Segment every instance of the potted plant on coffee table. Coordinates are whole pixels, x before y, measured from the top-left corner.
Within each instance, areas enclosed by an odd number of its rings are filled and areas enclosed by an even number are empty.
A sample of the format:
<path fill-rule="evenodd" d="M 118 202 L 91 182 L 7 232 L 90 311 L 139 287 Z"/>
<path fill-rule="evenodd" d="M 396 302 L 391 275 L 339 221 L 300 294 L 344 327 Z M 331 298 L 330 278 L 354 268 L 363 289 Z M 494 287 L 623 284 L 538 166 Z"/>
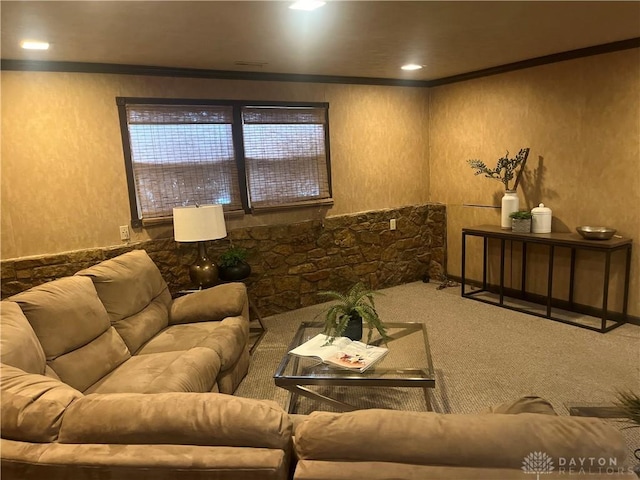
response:
<path fill-rule="evenodd" d="M 334 338 L 344 336 L 353 340 L 361 340 L 363 333 L 363 323 L 368 328 L 367 345 L 371 340 L 375 328 L 386 343 L 388 337 L 385 327 L 376 310 L 373 296 L 378 293 L 365 287 L 363 283 L 357 283 L 345 294 L 334 291 L 323 291 L 317 294 L 338 301 L 330 306 L 325 312 L 324 334 L 331 337 L 330 343 Z"/>
<path fill-rule="evenodd" d="M 225 281 L 239 281 L 248 277 L 251 273 L 251 267 L 246 261 L 248 253 L 246 249 L 232 245 L 226 251 L 221 254 L 218 265 L 219 273 L 219 278 Z"/>

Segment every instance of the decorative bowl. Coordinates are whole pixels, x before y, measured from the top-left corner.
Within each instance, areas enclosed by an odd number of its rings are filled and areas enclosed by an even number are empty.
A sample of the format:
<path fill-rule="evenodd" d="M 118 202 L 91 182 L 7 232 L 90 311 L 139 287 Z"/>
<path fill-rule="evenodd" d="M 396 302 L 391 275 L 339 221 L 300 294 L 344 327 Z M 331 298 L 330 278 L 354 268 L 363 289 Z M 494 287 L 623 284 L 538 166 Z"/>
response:
<path fill-rule="evenodd" d="M 599 226 L 596 227 L 592 226 L 580 226 L 575 229 L 583 238 L 590 240 L 607 240 L 613 237 L 617 230 L 611 228 Z"/>

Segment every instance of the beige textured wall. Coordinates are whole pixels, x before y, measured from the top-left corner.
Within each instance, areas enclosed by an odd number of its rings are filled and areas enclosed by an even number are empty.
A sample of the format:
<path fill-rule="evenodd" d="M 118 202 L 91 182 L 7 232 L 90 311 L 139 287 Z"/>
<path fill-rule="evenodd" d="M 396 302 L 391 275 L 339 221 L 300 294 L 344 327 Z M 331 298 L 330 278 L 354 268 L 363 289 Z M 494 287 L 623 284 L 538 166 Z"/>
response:
<path fill-rule="evenodd" d="M 229 227 L 283 222 L 428 202 L 444 202 L 448 207 L 448 272 L 460 274 L 460 233 L 462 226 L 499 222 L 499 202 L 501 183 L 474 176 L 465 159 L 479 158 L 491 165 L 508 149 L 513 156 L 520 147 L 531 146 L 526 178 L 520 190 L 521 206 L 529 208 L 542 201 L 554 210 L 553 230 L 571 231 L 580 224 L 606 224 L 618 229 L 620 234 L 640 241 L 640 52 L 636 49 L 548 65 L 430 89 L 347 85 L 259 82 L 59 73 L 8 72 L 1 73 L 2 103 L 2 223 L 2 259 L 121 244 L 117 226 L 130 223 L 122 149 L 115 96 L 149 96 L 330 102 L 331 150 L 335 206 L 327 212 L 310 209 L 230 220 Z M 597 305 L 601 297 L 599 259 L 580 258 L 581 277 L 576 301 Z M 640 316 L 640 258 L 637 243 L 633 254 L 630 313 Z M 133 241 L 171 236 L 171 226 L 133 231 Z M 546 268 L 531 267 L 532 285 L 540 287 L 539 277 L 545 277 Z M 620 276 L 614 272 L 612 301 L 620 300 Z M 558 275 L 566 275 L 566 258 L 558 258 Z M 567 288 L 558 280 L 556 294 L 561 295 Z"/>
<path fill-rule="evenodd" d="M 524 179 L 519 192 L 521 208 L 531 208 L 542 202 L 553 210 L 553 231 L 573 231 L 578 225 L 607 225 L 617 229 L 619 234 L 634 239 L 629 306 L 631 315 L 640 315 L 640 104 L 640 50 L 634 49 L 532 68 L 430 89 L 430 200 L 446 203 L 448 219 L 448 273 L 459 276 L 461 261 L 461 229 L 466 226 L 501 223 L 499 209 L 467 205 L 498 206 L 503 186 L 497 181 L 474 175 L 466 160 L 478 157 L 491 167 L 507 150 L 514 156 L 522 146 L 531 148 Z M 596 256 L 579 254 L 576 302 L 597 306 L 601 305 L 603 262 Z M 529 274 L 529 284 L 542 294 L 546 280 L 546 262 L 544 252 L 537 251 L 540 262 L 534 262 Z M 568 252 L 561 252 L 556 267 L 557 278 L 553 294 L 562 295 L 567 291 Z M 612 286 L 614 306 L 619 304 L 622 294 L 622 263 L 619 257 L 612 266 Z M 471 252 L 472 272 L 479 279 L 478 257 Z M 519 274 L 515 266 L 507 274 L 517 285 Z M 514 252 L 515 265 L 519 252 Z"/>
<path fill-rule="evenodd" d="M 428 201 L 428 95 L 426 89 L 370 86 L 238 81 L 66 73 L 3 72 L 1 76 L 2 100 L 2 226 L 2 258 L 6 259 L 121 244 L 118 227 L 130 223 L 130 218 L 121 139 L 115 96 L 127 96 L 329 102 L 334 207 L 327 212 L 316 209 L 306 209 L 277 214 L 262 214 L 229 221 L 228 227 L 298 221 L 311 218 L 422 203 Z M 132 241 L 172 236 L 171 225 L 133 231 Z"/>

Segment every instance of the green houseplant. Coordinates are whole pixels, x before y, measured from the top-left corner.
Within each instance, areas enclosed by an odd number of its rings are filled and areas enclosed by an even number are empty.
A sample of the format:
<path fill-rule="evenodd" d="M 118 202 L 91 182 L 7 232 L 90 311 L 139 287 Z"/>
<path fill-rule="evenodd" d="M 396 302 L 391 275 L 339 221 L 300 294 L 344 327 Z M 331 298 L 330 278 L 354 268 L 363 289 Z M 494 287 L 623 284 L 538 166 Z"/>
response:
<path fill-rule="evenodd" d="M 531 231 L 532 215 L 530 211 L 515 211 L 510 214 L 512 231 L 516 233 L 530 233 Z"/>
<path fill-rule="evenodd" d="M 628 391 L 621 391 L 617 393 L 617 400 L 614 405 L 621 409 L 626 421 L 632 424 L 625 428 L 640 428 L 640 395 L 634 392 Z M 640 461 L 640 448 L 634 450 L 635 457 Z M 640 464 L 633 469 L 640 476 Z"/>
<path fill-rule="evenodd" d="M 363 322 L 369 330 L 366 343 L 370 343 L 375 328 L 386 343 L 388 338 L 385 327 L 376 310 L 373 296 L 378 293 L 365 287 L 363 283 L 357 282 L 346 294 L 334 291 L 322 291 L 317 294 L 338 302 L 330 306 L 325 312 L 324 334 L 330 336 L 332 342 L 335 337 L 345 336 L 353 340 L 361 340 L 363 332 Z"/>
<path fill-rule="evenodd" d="M 219 276 L 222 280 L 229 281 L 238 281 L 247 278 L 251 272 L 251 267 L 246 261 L 248 254 L 246 249 L 232 245 L 224 252 L 220 256 L 218 265 L 219 271 Z"/>
<path fill-rule="evenodd" d="M 510 216 L 512 219 L 523 220 L 531 219 L 532 215 L 530 211 L 517 211 L 511 213 Z"/>
<path fill-rule="evenodd" d="M 633 424 L 627 428 L 640 428 L 640 395 L 633 392 L 619 392 L 617 395 L 617 399 L 616 406 L 621 409 L 626 419 Z"/>

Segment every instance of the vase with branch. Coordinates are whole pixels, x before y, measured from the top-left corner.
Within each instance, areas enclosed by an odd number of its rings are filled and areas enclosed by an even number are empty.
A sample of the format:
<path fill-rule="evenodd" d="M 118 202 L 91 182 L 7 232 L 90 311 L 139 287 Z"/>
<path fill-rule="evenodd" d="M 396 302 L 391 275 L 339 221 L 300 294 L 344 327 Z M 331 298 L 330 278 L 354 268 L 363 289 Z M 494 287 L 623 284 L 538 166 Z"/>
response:
<path fill-rule="evenodd" d="M 502 199 L 501 224 L 501 229 L 511 229 L 511 219 L 509 215 L 519 210 L 519 200 L 516 192 L 530 149 L 527 147 L 520 150 L 514 158 L 509 158 L 509 152 L 498 160 L 495 168 L 491 169 L 482 161 L 475 159 L 466 161 L 475 171 L 475 175 L 480 175 L 497 180 L 504 184 L 505 192 Z M 515 181 L 512 188 L 510 188 L 510 183 L 515 177 Z M 518 171 L 516 176 L 516 169 Z"/>

